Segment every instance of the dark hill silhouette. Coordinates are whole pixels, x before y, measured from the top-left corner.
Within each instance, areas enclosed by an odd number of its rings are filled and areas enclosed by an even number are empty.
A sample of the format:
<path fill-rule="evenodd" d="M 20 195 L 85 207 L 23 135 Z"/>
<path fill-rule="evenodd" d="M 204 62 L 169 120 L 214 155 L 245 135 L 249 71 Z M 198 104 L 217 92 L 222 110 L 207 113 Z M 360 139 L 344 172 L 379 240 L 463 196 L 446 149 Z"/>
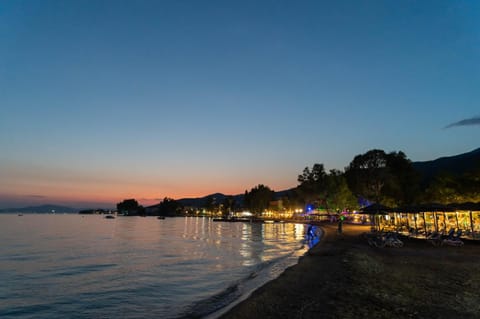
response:
<path fill-rule="evenodd" d="M 220 193 L 215 193 L 203 197 L 197 198 L 187 198 L 179 199 L 178 201 L 182 206 L 189 207 L 203 207 L 206 205 L 209 198 L 213 198 L 214 199 L 216 203 L 223 203 L 227 195 Z M 236 201 L 241 198 L 234 197 Z M 239 196 L 241 195 L 237 195 L 235 196 Z M 242 200 L 243 202 L 243 197 Z"/>
<path fill-rule="evenodd" d="M 182 206 L 187 207 L 193 207 L 200 208 L 205 206 L 209 198 L 213 197 L 216 203 L 221 204 L 225 201 L 226 197 L 231 195 L 226 195 L 222 193 L 215 193 L 203 197 L 197 198 L 185 198 L 177 200 Z M 244 194 L 238 194 L 236 195 L 232 195 L 235 201 L 235 206 L 243 206 L 244 200 Z M 286 190 L 275 192 L 275 199 L 277 199 L 287 195 L 295 189 L 293 188 Z M 150 207 L 154 207 L 158 205 L 154 205 Z"/>
<path fill-rule="evenodd" d="M 473 151 L 453 156 L 446 157 L 442 157 L 431 161 L 415 162 L 412 163 L 413 167 L 422 174 L 424 182 L 428 183 L 434 176 L 440 173 L 445 172 L 450 173 L 456 175 L 460 175 L 464 173 L 475 169 L 476 168 L 480 168 L 480 148 L 473 150 Z"/>

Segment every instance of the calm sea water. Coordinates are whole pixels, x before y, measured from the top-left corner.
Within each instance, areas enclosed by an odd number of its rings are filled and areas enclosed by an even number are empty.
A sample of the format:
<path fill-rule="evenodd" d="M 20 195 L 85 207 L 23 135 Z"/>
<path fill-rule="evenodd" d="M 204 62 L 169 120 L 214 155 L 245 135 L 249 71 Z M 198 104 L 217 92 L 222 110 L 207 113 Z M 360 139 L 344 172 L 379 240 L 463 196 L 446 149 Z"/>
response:
<path fill-rule="evenodd" d="M 170 318 L 211 317 L 255 288 L 276 277 L 287 267 L 297 262 L 299 256 L 304 254 L 309 245 L 305 243 L 306 226 L 299 224 L 279 223 L 271 224 L 214 222 L 207 218 L 170 218 L 159 220 L 153 217 L 118 217 L 114 219 L 106 219 L 101 216 L 63 215 L 0 215 L 0 318 Z"/>

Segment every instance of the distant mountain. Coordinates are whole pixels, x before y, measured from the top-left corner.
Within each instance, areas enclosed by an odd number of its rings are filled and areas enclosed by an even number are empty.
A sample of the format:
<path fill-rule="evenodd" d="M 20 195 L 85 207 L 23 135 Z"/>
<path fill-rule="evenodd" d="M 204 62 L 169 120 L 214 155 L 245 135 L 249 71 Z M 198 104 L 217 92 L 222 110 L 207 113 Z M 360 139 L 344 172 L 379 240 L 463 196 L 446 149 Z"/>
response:
<path fill-rule="evenodd" d="M 53 205 L 43 205 L 39 206 L 33 206 L 21 208 L 14 208 L 0 209 L 0 213 L 37 213 L 41 214 L 48 213 L 77 213 L 79 210 L 75 208 L 63 206 Z"/>
<path fill-rule="evenodd" d="M 225 199 L 228 195 L 227 195 L 220 193 L 214 193 L 216 194 L 211 194 L 203 197 L 197 198 L 189 198 L 179 199 L 178 201 L 182 206 L 189 207 L 204 207 L 209 199 L 209 198 L 213 198 L 213 200 L 217 203 L 223 203 Z M 241 195 L 234 195 L 234 198 L 237 203 L 241 202 L 242 204 L 243 202 L 243 194 Z"/>
<path fill-rule="evenodd" d="M 412 163 L 413 167 L 422 174 L 424 181 L 429 181 L 436 175 L 442 172 L 446 172 L 454 174 L 459 175 L 474 169 L 480 167 L 480 148 L 478 148 L 473 151 L 453 156 L 446 157 L 442 157 L 431 161 L 415 162 Z"/>

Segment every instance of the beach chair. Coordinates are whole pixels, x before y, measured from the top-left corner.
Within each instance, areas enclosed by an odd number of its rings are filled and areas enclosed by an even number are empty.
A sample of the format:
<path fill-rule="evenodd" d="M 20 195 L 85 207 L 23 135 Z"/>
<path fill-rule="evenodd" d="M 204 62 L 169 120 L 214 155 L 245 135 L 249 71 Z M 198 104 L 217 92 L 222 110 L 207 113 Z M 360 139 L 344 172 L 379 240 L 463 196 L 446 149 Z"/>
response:
<path fill-rule="evenodd" d="M 416 237 L 417 233 L 415 229 L 412 227 L 411 226 L 408 230 L 408 237 L 412 237 L 412 238 Z"/>
<path fill-rule="evenodd" d="M 403 242 L 398 238 L 398 234 L 394 232 L 388 232 L 384 238 L 386 246 L 393 247 L 403 247 Z"/>
<path fill-rule="evenodd" d="M 453 228 L 449 230 L 446 236 L 446 239 L 452 240 L 454 239 L 455 229 L 454 230 Z"/>
<path fill-rule="evenodd" d="M 454 237 L 456 239 L 460 239 L 460 238 L 462 235 L 462 231 L 463 230 L 459 229 Z"/>
<path fill-rule="evenodd" d="M 453 229 L 451 229 L 448 234 L 446 238 L 442 240 L 441 244 L 444 245 L 444 244 L 452 246 L 462 246 L 465 244 L 464 243 L 460 238 L 462 234 L 462 230 L 458 230 L 456 236 L 455 234 L 455 230 Z"/>
<path fill-rule="evenodd" d="M 427 242 L 431 243 L 434 246 L 440 246 L 442 243 L 442 237 L 441 233 L 435 232 L 433 232 L 427 236 Z"/>

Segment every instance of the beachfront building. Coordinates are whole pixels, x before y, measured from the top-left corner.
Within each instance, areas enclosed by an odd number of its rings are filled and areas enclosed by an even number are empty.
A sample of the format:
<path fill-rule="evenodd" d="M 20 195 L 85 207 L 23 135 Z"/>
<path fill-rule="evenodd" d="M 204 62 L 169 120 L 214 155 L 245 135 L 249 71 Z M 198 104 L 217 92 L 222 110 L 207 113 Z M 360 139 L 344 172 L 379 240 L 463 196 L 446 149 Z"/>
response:
<path fill-rule="evenodd" d="M 401 207 L 393 209 L 389 208 L 370 212 L 375 218 L 376 223 L 379 229 L 385 231 L 396 231 L 413 236 L 423 237 L 431 233 L 436 232 L 446 235 L 452 229 L 456 232 L 461 231 L 463 237 L 475 239 L 480 239 L 480 203 L 463 203 L 459 204 L 441 205 L 435 204 L 406 207 Z"/>

